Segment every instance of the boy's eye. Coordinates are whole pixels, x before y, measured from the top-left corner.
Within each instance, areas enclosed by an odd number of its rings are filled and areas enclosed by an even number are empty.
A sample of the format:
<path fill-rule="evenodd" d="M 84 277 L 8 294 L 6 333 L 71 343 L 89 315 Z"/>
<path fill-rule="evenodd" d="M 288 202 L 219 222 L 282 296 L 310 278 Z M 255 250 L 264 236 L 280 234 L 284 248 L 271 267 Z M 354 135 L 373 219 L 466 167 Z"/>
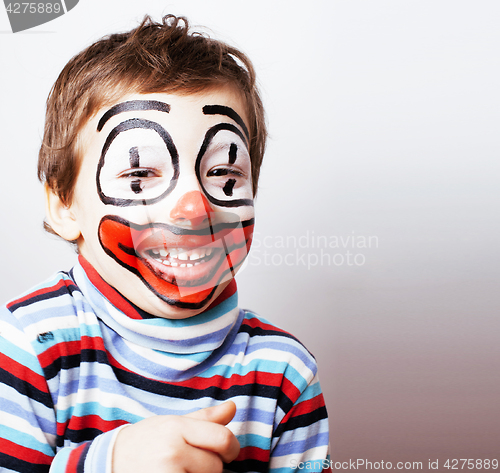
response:
<path fill-rule="evenodd" d="M 216 169 L 212 169 L 207 172 L 207 177 L 216 177 L 229 175 L 238 176 L 243 176 L 243 174 L 239 171 L 235 169 L 221 168 L 214 168 Z"/>
<path fill-rule="evenodd" d="M 144 178 L 159 177 L 158 173 L 150 169 L 139 169 L 137 170 L 129 171 L 122 174 L 118 177 L 131 178 Z"/>

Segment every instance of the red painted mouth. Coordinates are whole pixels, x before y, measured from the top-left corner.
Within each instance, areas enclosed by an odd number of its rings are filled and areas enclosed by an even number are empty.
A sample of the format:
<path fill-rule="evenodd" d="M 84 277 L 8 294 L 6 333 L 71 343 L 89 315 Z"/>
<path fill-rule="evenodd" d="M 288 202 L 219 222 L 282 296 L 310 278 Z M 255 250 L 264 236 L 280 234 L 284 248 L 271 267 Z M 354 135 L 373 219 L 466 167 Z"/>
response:
<path fill-rule="evenodd" d="M 244 222 L 220 223 L 195 230 L 188 230 L 164 224 L 138 225 L 116 216 L 110 215 L 103 217 L 99 225 L 99 239 L 104 251 L 118 263 L 138 276 L 149 289 L 167 303 L 185 308 L 200 308 L 210 299 L 219 283 L 233 278 L 235 272 L 241 265 L 246 257 L 251 244 L 254 223 L 252 219 Z"/>

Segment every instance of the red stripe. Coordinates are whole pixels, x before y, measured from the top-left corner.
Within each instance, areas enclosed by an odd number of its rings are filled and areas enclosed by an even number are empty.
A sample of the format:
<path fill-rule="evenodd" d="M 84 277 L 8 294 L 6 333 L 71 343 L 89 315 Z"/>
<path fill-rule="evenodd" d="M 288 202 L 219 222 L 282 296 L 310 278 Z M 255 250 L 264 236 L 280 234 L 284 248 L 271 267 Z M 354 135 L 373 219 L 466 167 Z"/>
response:
<path fill-rule="evenodd" d="M 244 319 L 242 325 L 246 325 L 252 328 L 254 328 L 258 327 L 268 331 L 279 332 L 288 335 L 292 335 L 290 333 L 275 326 L 263 322 L 257 318 L 253 317 L 255 318 Z M 295 339 L 296 338 L 292 336 L 293 338 Z"/>
<path fill-rule="evenodd" d="M 220 375 L 215 375 L 209 378 L 195 377 L 184 381 L 176 382 L 157 380 L 150 378 L 146 378 L 165 384 L 186 387 L 201 390 L 216 386 L 223 390 L 235 386 L 242 386 L 252 384 L 259 384 L 274 387 L 280 387 L 283 392 L 294 401 L 300 393 L 298 389 L 287 379 L 280 373 L 272 373 L 252 371 L 244 375 L 233 374 L 229 379 Z M 139 376 L 136 372 L 130 370 L 117 361 L 112 355 L 108 353 L 108 358 L 112 366 L 132 374 Z"/>
<path fill-rule="evenodd" d="M 49 456 L 41 452 L 19 445 L 8 440 L 0 438 L 0 451 L 12 457 L 34 464 L 48 465 L 52 462 L 53 458 L 52 456 Z"/>
<path fill-rule="evenodd" d="M 325 403 L 324 402 L 323 396 L 324 395 L 320 394 L 311 399 L 301 402 L 295 406 L 293 410 L 294 412 L 294 417 L 296 416 L 309 414 L 319 408 L 324 407 Z"/>
<path fill-rule="evenodd" d="M 228 285 L 223 291 L 210 305 L 206 310 L 209 310 L 215 307 L 221 303 L 235 294 L 237 290 L 237 287 L 235 279 L 232 279 Z"/>
<path fill-rule="evenodd" d="M 88 261 L 81 255 L 79 255 L 79 261 L 90 281 L 109 302 L 124 313 L 130 318 L 142 320 L 141 316 L 129 302 L 117 291 L 105 281 Z"/>
<path fill-rule="evenodd" d="M 223 390 L 231 387 L 232 386 L 242 386 L 252 384 L 259 384 L 273 387 L 277 387 L 281 386 L 283 379 L 283 375 L 278 373 L 278 374 L 262 372 L 250 372 L 245 375 L 232 374 L 228 379 L 220 375 L 215 375 L 209 378 L 198 377 L 175 383 L 167 383 L 201 390 L 216 386 Z"/>
<path fill-rule="evenodd" d="M 283 376 L 283 382 L 281 388 L 281 390 L 294 404 L 298 398 L 301 394 L 299 389 L 284 375 Z"/>
<path fill-rule="evenodd" d="M 83 336 L 81 338 L 81 350 L 86 349 L 92 350 L 96 350 L 106 352 L 106 348 L 105 348 L 103 339 L 99 336 L 95 337 Z"/>
<path fill-rule="evenodd" d="M 17 378 L 31 385 L 37 389 L 48 394 L 48 390 L 45 378 L 30 369 L 10 358 L 2 353 L 0 353 L 0 366 L 8 372 L 15 376 Z"/>
<path fill-rule="evenodd" d="M 281 373 L 271 373 L 260 371 L 251 371 L 245 375 L 234 374 L 229 378 L 219 375 L 215 375 L 209 378 L 197 377 L 178 382 L 167 382 L 160 380 L 149 379 L 166 384 L 191 388 L 201 390 L 216 386 L 223 390 L 228 389 L 232 386 L 242 386 L 252 384 L 259 384 L 272 387 L 280 387 L 281 391 L 294 403 L 300 395 L 299 389 Z M 108 359 L 113 367 L 133 374 L 139 376 L 136 372 L 130 370 L 117 361 L 109 352 Z"/>
<path fill-rule="evenodd" d="M 69 280 L 63 279 L 53 286 L 47 287 L 42 288 L 27 295 L 15 300 L 11 301 L 7 304 L 7 309 L 17 304 L 24 302 L 33 298 L 37 296 L 45 294 L 56 291 L 64 286 L 74 286 L 73 281 Z"/>
<path fill-rule="evenodd" d="M 301 402 L 293 407 L 282 420 L 281 423 L 287 422 L 290 417 L 296 417 L 302 415 L 306 415 L 311 413 L 325 405 L 323 395 L 319 393 L 319 395 L 309 400 Z"/>
<path fill-rule="evenodd" d="M 77 473 L 78 462 L 79 462 L 82 451 L 87 447 L 86 443 L 83 444 L 76 448 L 70 453 L 67 464 L 66 463 L 65 473 Z"/>
<path fill-rule="evenodd" d="M 57 431 L 57 435 L 61 437 L 64 437 L 67 427 L 69 420 L 65 420 L 67 421 L 63 423 L 59 422 L 58 422 L 56 426 Z"/>
<path fill-rule="evenodd" d="M 81 351 L 81 344 L 79 340 L 75 341 L 63 341 L 52 346 L 43 352 L 38 356 L 42 368 L 45 368 L 54 362 L 57 358 L 79 354 Z"/>
<path fill-rule="evenodd" d="M 39 355 L 38 356 L 41 366 L 45 368 L 50 365 L 59 358 L 80 354 L 83 349 L 96 350 L 106 352 L 106 351 L 103 341 L 100 337 L 96 337 L 82 336 L 81 340 L 69 341 L 62 341 L 50 347 Z"/>
<path fill-rule="evenodd" d="M 102 432 L 107 432 L 116 428 L 120 426 L 129 423 L 122 419 L 109 420 L 105 420 L 97 415 L 93 414 L 80 417 L 72 416 L 67 427 L 69 429 L 77 431 L 88 428 L 92 428 L 100 430 Z"/>
<path fill-rule="evenodd" d="M 246 446 L 241 449 L 238 456 L 235 461 L 244 461 L 248 459 L 256 460 L 261 461 L 267 463 L 270 459 L 270 454 L 269 450 L 265 450 L 257 447 L 251 446 Z"/>

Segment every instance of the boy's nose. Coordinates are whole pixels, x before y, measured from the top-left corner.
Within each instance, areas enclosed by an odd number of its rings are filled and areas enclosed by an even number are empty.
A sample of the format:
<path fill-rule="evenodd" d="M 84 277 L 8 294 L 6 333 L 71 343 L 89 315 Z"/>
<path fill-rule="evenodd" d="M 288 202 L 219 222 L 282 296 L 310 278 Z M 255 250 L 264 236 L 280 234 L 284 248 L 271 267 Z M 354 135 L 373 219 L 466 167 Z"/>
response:
<path fill-rule="evenodd" d="M 208 222 L 212 209 L 206 197 L 198 190 L 193 190 L 181 196 L 170 213 L 170 218 L 177 223 L 182 224 L 189 220 L 192 227 L 197 227 Z"/>

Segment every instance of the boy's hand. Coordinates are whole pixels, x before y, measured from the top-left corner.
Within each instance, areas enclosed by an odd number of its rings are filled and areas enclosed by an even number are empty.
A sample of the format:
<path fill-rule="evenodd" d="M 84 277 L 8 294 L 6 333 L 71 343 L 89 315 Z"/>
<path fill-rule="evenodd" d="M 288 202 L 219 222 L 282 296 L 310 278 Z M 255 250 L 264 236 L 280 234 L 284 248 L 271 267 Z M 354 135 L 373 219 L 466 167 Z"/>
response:
<path fill-rule="evenodd" d="M 156 473 L 222 473 L 223 462 L 229 463 L 236 458 L 240 449 L 239 443 L 233 433 L 226 426 L 235 415 L 236 407 L 232 400 L 217 406 L 203 409 L 184 416 L 154 416 L 126 427 L 118 434 L 113 453 L 113 473 L 135 473 L 139 472 Z"/>

